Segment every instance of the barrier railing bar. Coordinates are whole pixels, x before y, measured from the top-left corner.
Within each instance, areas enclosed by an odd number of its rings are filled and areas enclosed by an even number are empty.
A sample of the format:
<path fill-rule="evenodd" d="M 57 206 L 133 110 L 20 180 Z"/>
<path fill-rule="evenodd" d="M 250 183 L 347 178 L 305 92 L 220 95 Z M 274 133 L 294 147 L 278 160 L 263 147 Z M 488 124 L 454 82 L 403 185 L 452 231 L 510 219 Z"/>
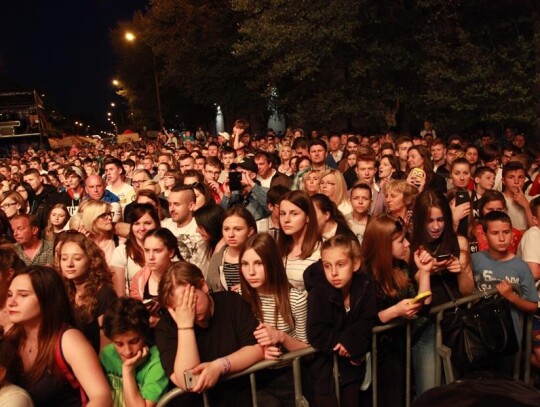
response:
<path fill-rule="evenodd" d="M 497 294 L 498 290 L 495 288 L 483 291 L 442 304 L 432 308 L 429 313 L 436 316 L 435 344 L 437 355 L 435 359 L 435 383 L 440 386 L 442 373 L 441 362 L 444 368 L 446 383 L 455 381 L 451 364 L 451 349 L 442 343 L 442 333 L 440 327 L 440 323 L 443 317 L 443 312 L 461 305 L 467 304 L 490 295 Z M 306 401 L 302 393 L 301 374 L 301 358 L 319 352 L 311 347 L 298 350 L 288 353 L 278 360 L 268 360 L 262 361 L 240 372 L 224 377 L 220 382 L 234 379 L 249 374 L 252 390 L 253 405 L 257 407 L 256 382 L 254 373 L 272 367 L 292 364 L 296 406 L 306 406 Z M 384 325 L 373 327 L 372 332 L 372 382 L 373 406 L 376 407 L 378 402 L 377 358 L 378 354 L 376 335 L 406 324 L 406 381 L 405 402 L 406 407 L 410 407 L 411 400 L 412 352 L 412 319 L 401 318 Z M 525 345 L 523 355 L 524 359 L 524 373 L 523 382 L 528 383 L 531 374 L 530 357 L 532 350 L 532 338 L 531 333 L 532 329 L 533 315 L 525 314 Z M 164 407 L 173 399 L 186 392 L 180 388 L 175 388 L 164 395 L 156 407 Z M 334 377 L 338 406 L 340 402 L 339 373 L 336 353 L 334 354 Z M 203 395 L 204 406 L 209 407 L 206 391 Z M 517 360 L 515 368 L 519 376 L 520 364 Z M 512 285 L 516 292 L 516 285 Z"/>
<path fill-rule="evenodd" d="M 337 401 L 337 405 L 341 407 L 340 389 L 339 370 L 338 361 L 338 357 L 337 353 L 333 353 L 333 373 L 335 389 Z"/>
<path fill-rule="evenodd" d="M 252 406 L 254 407 L 258 407 L 257 392 L 256 380 L 255 373 L 251 373 L 250 376 L 249 374 L 251 387 L 252 397 Z"/>
<path fill-rule="evenodd" d="M 371 354 L 372 360 L 372 407 L 377 407 L 378 405 L 378 362 L 377 364 L 378 359 L 377 336 L 377 332 L 374 330 L 378 327 L 374 327 L 372 333 L 372 356 Z"/>

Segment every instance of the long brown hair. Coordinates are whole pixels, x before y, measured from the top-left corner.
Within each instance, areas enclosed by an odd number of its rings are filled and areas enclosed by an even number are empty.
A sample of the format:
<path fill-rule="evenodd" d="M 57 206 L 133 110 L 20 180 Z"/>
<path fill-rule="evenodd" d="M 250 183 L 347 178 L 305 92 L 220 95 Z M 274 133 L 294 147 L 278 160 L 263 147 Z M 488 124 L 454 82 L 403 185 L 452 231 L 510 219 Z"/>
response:
<path fill-rule="evenodd" d="M 160 220 L 157 212 L 151 204 L 134 204 L 132 211 L 129 214 L 127 221 L 131 225 L 129 234 L 125 244 L 127 257 L 132 258 L 135 263 L 142 267 L 145 267 L 145 261 L 144 250 L 138 243 L 133 233 L 133 224 L 147 214 L 151 217 L 155 224 L 155 228 L 160 227 Z"/>
<path fill-rule="evenodd" d="M 288 201 L 302 210 L 309 219 L 305 227 L 307 228 L 302 244 L 300 258 L 305 259 L 312 255 L 312 254 L 320 243 L 321 239 L 318 229 L 316 214 L 312 201 L 306 192 L 298 190 L 291 191 L 284 195 L 280 202 Z M 286 235 L 280 226 L 278 241 L 278 245 L 279 251 L 282 257 L 286 257 L 291 252 L 293 243 L 292 236 Z"/>
<path fill-rule="evenodd" d="M 64 225 L 65 226 L 69 221 L 71 216 L 65 204 L 56 204 L 50 209 L 46 228 L 44 230 L 43 236 L 46 240 L 50 241 L 54 241 L 55 234 L 54 231 L 54 227 L 51 222 L 51 214 L 54 209 L 59 209 L 63 210 L 66 215 L 66 219 Z"/>
<path fill-rule="evenodd" d="M 87 273 L 87 277 L 83 292 L 79 295 L 78 304 L 75 300 L 76 294 L 76 287 L 73 281 L 63 278 L 70 301 L 73 307 L 76 321 L 81 325 L 90 323 L 94 317 L 94 313 L 97 306 L 97 293 L 104 284 L 112 285 L 112 275 L 103 252 L 94 241 L 82 234 L 68 234 L 66 238 L 58 246 L 55 260 L 57 269 L 62 275 L 61 264 L 62 247 L 67 243 L 75 243 L 80 247 L 89 259 L 89 267 Z"/>
<path fill-rule="evenodd" d="M 245 243 L 240 253 L 239 260 L 241 267 L 243 255 L 248 249 L 253 249 L 261 259 L 264 266 L 266 279 L 264 288 L 266 292 L 272 294 L 275 300 L 274 319 L 277 322 L 279 314 L 289 326 L 294 327 L 294 320 L 290 305 L 290 294 L 291 286 L 288 280 L 282 259 L 275 255 L 278 251 L 275 241 L 268 233 L 260 233 L 252 236 Z M 242 298 L 249 304 L 252 311 L 260 322 L 265 322 L 264 318 L 261 301 L 258 293 L 247 281 L 241 271 L 240 274 L 240 282 L 242 294 Z"/>
<path fill-rule="evenodd" d="M 14 278 L 21 275 L 28 275 L 37 298 L 41 312 L 41 318 L 38 335 L 38 350 L 36 359 L 30 370 L 21 376 L 22 382 L 28 385 L 36 383 L 43 375 L 45 371 L 51 371 L 55 374 L 59 374 L 54 357 L 57 341 L 64 325 L 73 325 L 72 308 L 60 275 L 53 268 L 41 266 L 32 266 L 15 272 Z M 19 350 L 23 342 L 27 338 L 23 326 L 15 323 L 6 334 L 8 339 Z"/>
<path fill-rule="evenodd" d="M 396 263 L 391 255 L 392 251 L 392 244 L 394 240 L 400 238 L 405 232 L 403 226 L 399 220 L 387 214 L 381 214 L 376 217 L 371 219 L 366 228 L 362 242 L 361 253 L 364 265 L 366 271 L 372 274 L 382 292 L 386 295 L 394 298 L 398 296 L 400 292 L 408 288 L 410 284 L 410 282 L 406 274 Z"/>

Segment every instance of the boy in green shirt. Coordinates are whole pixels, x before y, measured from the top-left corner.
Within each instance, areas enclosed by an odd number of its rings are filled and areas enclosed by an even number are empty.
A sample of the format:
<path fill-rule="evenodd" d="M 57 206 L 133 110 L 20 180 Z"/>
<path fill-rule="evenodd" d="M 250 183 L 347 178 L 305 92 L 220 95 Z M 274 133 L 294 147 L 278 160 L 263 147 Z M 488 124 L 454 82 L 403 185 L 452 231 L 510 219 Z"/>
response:
<path fill-rule="evenodd" d="M 149 312 L 141 302 L 131 298 L 117 298 L 105 313 L 103 320 L 103 329 L 106 337 L 110 339 L 112 343 L 104 347 L 100 354 L 100 360 L 113 392 L 114 407 L 135 406 L 154 407 L 168 388 L 168 379 L 161 365 L 158 351 L 155 346 L 148 347 L 146 340 L 149 329 Z"/>

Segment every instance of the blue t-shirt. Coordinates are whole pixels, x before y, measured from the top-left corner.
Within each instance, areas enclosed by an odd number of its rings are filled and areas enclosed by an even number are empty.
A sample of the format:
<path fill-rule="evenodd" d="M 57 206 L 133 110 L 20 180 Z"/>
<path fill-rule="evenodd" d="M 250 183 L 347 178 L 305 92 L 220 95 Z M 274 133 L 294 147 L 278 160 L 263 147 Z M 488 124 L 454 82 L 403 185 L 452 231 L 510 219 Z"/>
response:
<path fill-rule="evenodd" d="M 496 287 L 497 284 L 505 280 L 513 284 L 519 285 L 522 299 L 536 303 L 538 300 L 538 294 L 535 285 L 532 273 L 528 266 L 520 257 L 516 256 L 509 260 L 503 261 L 493 259 L 489 255 L 488 250 L 472 254 L 471 259 L 476 287 L 482 290 L 488 290 Z M 519 324 L 519 310 L 512 306 L 511 310 L 518 341 L 521 339 L 521 328 Z"/>

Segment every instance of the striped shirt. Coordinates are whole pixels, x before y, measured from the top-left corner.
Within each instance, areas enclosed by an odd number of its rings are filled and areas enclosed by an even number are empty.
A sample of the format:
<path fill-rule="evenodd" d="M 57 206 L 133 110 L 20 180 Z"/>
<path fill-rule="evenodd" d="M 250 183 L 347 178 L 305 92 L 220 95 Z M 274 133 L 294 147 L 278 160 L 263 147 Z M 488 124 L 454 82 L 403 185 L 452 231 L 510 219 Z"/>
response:
<path fill-rule="evenodd" d="M 233 263 L 223 262 L 223 274 L 225 278 L 226 283 L 229 290 L 236 285 L 240 285 L 240 274 L 239 263 Z"/>
<path fill-rule="evenodd" d="M 320 259 L 320 246 L 315 249 L 315 250 L 310 256 L 305 259 L 292 259 L 287 256 L 284 260 L 285 267 L 287 276 L 289 281 L 292 286 L 302 291 L 306 290 L 305 289 L 303 277 L 303 274 L 307 267 L 314 263 Z"/>
<path fill-rule="evenodd" d="M 279 314 L 276 322 L 275 313 L 276 304 L 274 295 L 259 294 L 261 302 L 262 311 L 264 318 L 264 322 L 300 341 L 307 343 L 306 323 L 307 317 L 307 292 L 292 287 L 290 291 L 289 298 L 291 310 L 294 322 L 294 328 L 285 322 L 280 314 Z"/>

